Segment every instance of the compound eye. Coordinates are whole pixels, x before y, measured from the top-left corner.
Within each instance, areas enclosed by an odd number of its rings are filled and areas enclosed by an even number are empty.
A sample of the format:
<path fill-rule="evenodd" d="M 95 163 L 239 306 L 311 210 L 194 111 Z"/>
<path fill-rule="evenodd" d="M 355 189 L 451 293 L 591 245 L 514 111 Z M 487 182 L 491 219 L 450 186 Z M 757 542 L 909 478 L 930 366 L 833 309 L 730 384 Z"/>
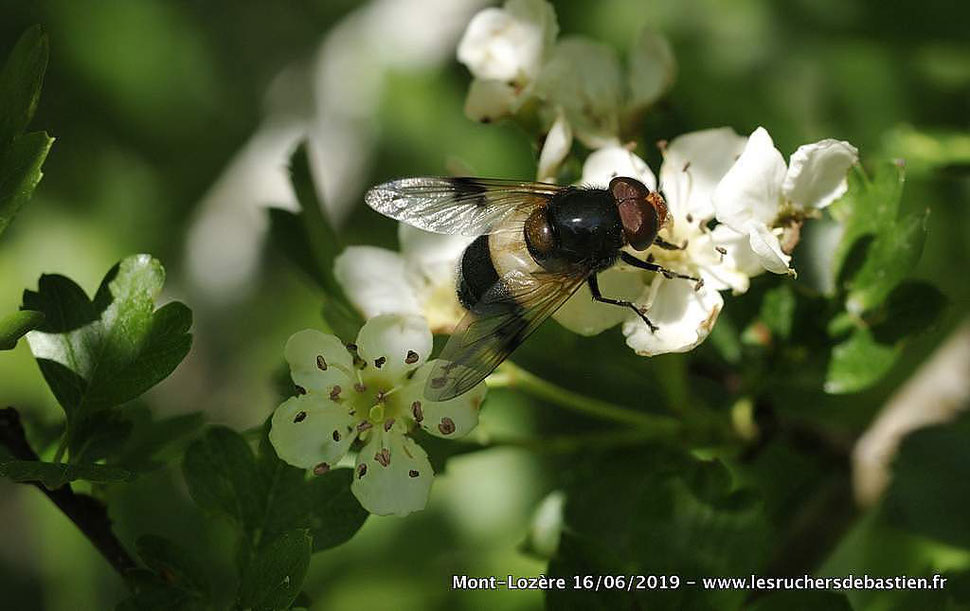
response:
<path fill-rule="evenodd" d="M 635 179 L 627 177 L 614 177 L 609 184 L 609 190 L 618 204 L 630 200 L 643 200 L 649 195 L 650 191 L 639 181 Z"/>
<path fill-rule="evenodd" d="M 527 245 L 531 253 L 539 258 L 549 255 L 555 248 L 556 242 L 544 208 L 540 208 L 532 212 L 526 221 L 525 226 L 525 234 Z"/>

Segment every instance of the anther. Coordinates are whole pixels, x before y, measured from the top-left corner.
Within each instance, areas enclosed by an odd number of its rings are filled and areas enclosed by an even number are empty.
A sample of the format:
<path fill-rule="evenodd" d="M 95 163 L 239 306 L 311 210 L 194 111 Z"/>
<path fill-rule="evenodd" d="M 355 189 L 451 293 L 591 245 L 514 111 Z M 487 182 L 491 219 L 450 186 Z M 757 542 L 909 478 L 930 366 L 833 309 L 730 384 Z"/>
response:
<path fill-rule="evenodd" d="M 717 246 L 716 245 L 715 250 L 723 256 L 726 256 L 728 251 L 727 250 L 727 249 L 721 246 Z"/>
<path fill-rule="evenodd" d="M 362 432 L 371 429 L 373 425 L 368 421 L 361 421 L 357 426 L 357 430 L 358 432 Z"/>
<path fill-rule="evenodd" d="M 384 365 L 387 359 L 383 356 L 376 358 L 374 362 L 375 367 L 380 368 Z"/>
<path fill-rule="evenodd" d="M 456 428 L 454 421 L 448 417 L 443 417 L 439 423 L 438 428 L 441 433 L 445 435 L 449 435 L 455 432 Z"/>
<path fill-rule="evenodd" d="M 408 350 L 405 360 L 405 364 L 412 364 L 416 363 L 419 359 L 418 353 L 412 350 Z"/>
<path fill-rule="evenodd" d="M 295 388 L 297 395 L 306 395 L 307 393 L 306 389 L 299 385 L 296 385 Z"/>
<path fill-rule="evenodd" d="M 423 420 L 423 413 L 420 401 L 414 401 L 411 406 L 412 414 L 414 419 L 417 423 L 421 423 Z"/>
<path fill-rule="evenodd" d="M 339 442 L 341 440 L 341 436 L 339 431 L 338 430 L 334 430 L 332 434 L 332 437 L 335 442 Z"/>
<path fill-rule="evenodd" d="M 409 471 L 409 477 L 413 478 L 417 478 L 419 476 L 419 472 L 416 470 L 412 470 L 414 469 L 410 470 Z"/>
<path fill-rule="evenodd" d="M 330 468 L 329 464 L 325 462 L 322 462 L 313 467 L 313 471 L 314 475 L 319 475 L 317 476 L 323 475 L 328 472 Z"/>
<path fill-rule="evenodd" d="M 691 213 L 687 213 L 686 216 L 686 220 L 688 223 L 692 223 L 694 219 Z"/>
<path fill-rule="evenodd" d="M 386 432 L 390 431 L 390 430 L 394 424 L 395 420 L 396 419 L 390 418 L 384 422 L 384 431 Z"/>
<path fill-rule="evenodd" d="M 688 160 L 684 165 L 682 169 L 682 172 L 687 172 L 691 165 L 691 161 Z"/>
<path fill-rule="evenodd" d="M 332 401 L 336 401 L 339 397 L 342 390 L 341 385 L 334 385 L 330 392 L 329 397 Z"/>
<path fill-rule="evenodd" d="M 358 465 L 357 470 L 356 468 L 356 473 L 359 479 L 363 478 L 367 471 L 367 465 L 362 463 L 362 464 Z"/>
<path fill-rule="evenodd" d="M 295 423 L 299 423 L 305 420 L 307 415 L 306 411 L 301 411 L 296 414 L 296 415 L 293 421 Z"/>
<path fill-rule="evenodd" d="M 378 452 L 375 455 L 374 459 L 380 464 L 384 467 L 388 467 L 390 462 L 390 453 L 387 448 L 383 448 Z"/>
<path fill-rule="evenodd" d="M 316 365 L 321 371 L 325 371 L 329 368 L 323 356 L 319 354 L 316 358 Z"/>
<path fill-rule="evenodd" d="M 358 382 L 354 384 L 354 390 L 358 392 L 358 393 L 362 393 L 366 391 L 366 386 L 362 383 Z"/>

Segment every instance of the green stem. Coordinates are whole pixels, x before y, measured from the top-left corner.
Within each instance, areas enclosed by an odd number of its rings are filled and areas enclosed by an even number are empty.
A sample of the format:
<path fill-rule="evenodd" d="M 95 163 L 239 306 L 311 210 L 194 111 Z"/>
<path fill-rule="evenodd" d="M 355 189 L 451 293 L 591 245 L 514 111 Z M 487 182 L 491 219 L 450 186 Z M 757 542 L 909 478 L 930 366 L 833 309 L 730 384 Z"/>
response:
<path fill-rule="evenodd" d="M 553 384 L 509 362 L 505 362 L 488 380 L 489 387 L 502 387 L 519 389 L 536 397 L 586 415 L 601 419 L 639 427 L 648 431 L 650 436 L 656 438 L 668 438 L 679 435 L 682 427 L 679 421 L 671 417 L 630 410 L 607 402 L 581 395 Z"/>
<path fill-rule="evenodd" d="M 511 447 L 546 454 L 555 454 L 575 452 L 598 448 L 607 448 L 628 445 L 635 445 L 654 440 L 662 436 L 650 429 L 637 428 L 630 430 L 624 430 L 578 435 L 563 435 L 540 438 L 517 438 L 489 437 L 480 441 L 468 441 L 484 448 Z"/>

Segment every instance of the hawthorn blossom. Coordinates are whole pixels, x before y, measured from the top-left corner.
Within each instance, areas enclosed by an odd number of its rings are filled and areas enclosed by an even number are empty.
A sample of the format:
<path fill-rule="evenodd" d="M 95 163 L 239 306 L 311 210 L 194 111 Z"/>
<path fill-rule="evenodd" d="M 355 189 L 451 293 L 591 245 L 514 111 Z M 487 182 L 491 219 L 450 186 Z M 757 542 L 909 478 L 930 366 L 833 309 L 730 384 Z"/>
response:
<path fill-rule="evenodd" d="M 555 41 L 558 31 L 555 12 L 551 5 L 543 0 L 508 0 L 502 8 L 487 8 L 475 15 L 469 24 L 458 46 L 457 52 L 458 60 L 467 66 L 474 77 L 466 101 L 466 113 L 472 120 L 487 122 L 515 113 L 530 93 L 531 87 Z"/>
<path fill-rule="evenodd" d="M 698 278 L 701 282 L 672 278 L 620 264 L 600 274 L 600 288 L 605 296 L 629 300 L 641 306 L 658 329 L 652 332 L 639 317 L 627 309 L 593 301 L 588 288 L 583 286 L 553 317 L 567 328 L 582 335 L 594 335 L 620 323 L 628 345 L 642 356 L 690 351 L 709 335 L 723 306 L 722 289 L 740 293 L 747 290 L 752 271 L 762 271 L 751 263 L 751 255 L 738 234 L 726 227 L 707 228 L 714 214 L 709 194 L 744 148 L 745 140 L 728 127 L 690 133 L 676 138 L 666 146 L 660 176 L 668 210 L 668 223 L 661 229 L 660 238 L 680 248 L 673 250 L 652 246 L 644 252 L 628 251 L 635 256 L 652 261 L 674 272 Z M 625 147 L 609 146 L 592 153 L 584 164 L 582 182 L 590 186 L 605 187 L 614 176 L 635 177 L 652 190 L 657 190 L 657 180 L 645 162 Z"/>
<path fill-rule="evenodd" d="M 486 392 L 484 382 L 457 398 L 442 402 L 426 401 L 422 389 L 436 361 L 428 361 L 432 348 L 432 334 L 423 320 L 416 316 L 389 314 L 370 318 L 361 329 L 355 344 L 345 346 L 337 337 L 308 329 L 294 334 L 285 345 L 285 356 L 300 394 L 282 403 L 273 414 L 269 439 L 280 458 L 290 464 L 322 475 L 332 468 L 359 442 L 351 490 L 364 508 L 377 515 L 405 515 L 425 508 L 434 474 L 426 452 L 408 435 L 418 427 L 437 437 L 460 438 L 477 426 L 479 409 Z"/>
<path fill-rule="evenodd" d="M 334 265 L 335 276 L 348 298 L 366 318 L 391 313 L 423 316 L 434 333 L 450 333 L 463 314 L 455 289 L 457 262 L 464 249 L 474 238 L 465 236 L 430 233 L 402 223 L 398 227 L 400 253 L 387 249 L 369 246 L 350 246 L 336 258 Z"/>
<path fill-rule="evenodd" d="M 847 190 L 847 171 L 858 159 L 858 150 L 847 142 L 829 139 L 799 147 L 790 158 L 790 165 L 786 167 L 782 154 L 776 149 L 767 131 L 760 126 L 751 135 L 741 155 L 714 190 L 712 198 L 717 220 L 737 232 L 746 236 L 759 264 L 773 273 L 793 273 L 790 267 L 791 252 L 797 242 L 797 231 L 804 219 L 841 197 Z"/>

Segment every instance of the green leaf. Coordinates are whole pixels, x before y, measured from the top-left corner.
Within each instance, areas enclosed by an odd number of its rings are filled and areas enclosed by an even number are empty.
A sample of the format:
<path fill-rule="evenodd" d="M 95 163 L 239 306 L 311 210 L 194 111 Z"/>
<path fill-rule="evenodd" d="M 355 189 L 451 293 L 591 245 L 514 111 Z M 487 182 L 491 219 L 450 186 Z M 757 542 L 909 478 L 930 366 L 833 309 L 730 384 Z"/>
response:
<path fill-rule="evenodd" d="M 267 213 L 269 218 L 270 234 L 270 241 L 289 262 L 309 277 L 313 282 L 321 287 L 326 287 L 328 280 L 326 276 L 326 270 L 322 267 L 311 246 L 305 228 L 305 218 L 303 214 L 277 208 L 268 208 Z"/>
<path fill-rule="evenodd" d="M 0 476 L 9 478 L 17 482 L 39 482 L 49 489 L 55 489 L 69 482 L 79 479 L 99 483 L 107 483 L 123 481 L 128 481 L 133 478 L 131 472 L 120 467 L 96 464 L 79 464 L 53 463 L 25 460 L 5 460 L 0 463 Z"/>
<path fill-rule="evenodd" d="M 29 331 L 38 327 L 44 321 L 44 314 L 34 311 L 20 311 L 1 318 L 0 319 L 0 350 L 11 350 L 16 346 L 17 340 Z"/>
<path fill-rule="evenodd" d="M 225 427 L 211 427 L 203 437 L 189 445 L 186 451 L 183 463 L 183 471 L 190 494 L 197 505 L 204 510 L 229 518 L 241 526 L 245 532 L 256 529 L 265 501 L 265 492 L 256 473 L 255 457 L 243 438 L 237 433 Z"/>
<path fill-rule="evenodd" d="M 970 549 L 970 512 L 966 511 L 970 503 L 970 416 L 965 415 L 955 422 L 938 425 L 915 431 L 903 440 L 894 463 L 894 475 L 884 503 L 886 513 L 891 522 L 917 533 L 954 545 Z"/>
<path fill-rule="evenodd" d="M 49 43 L 47 35 L 38 24 L 27 30 L 18 41 L 0 72 L 0 151 L 4 148 L 18 135 L 24 131 L 32 118 L 38 103 L 49 54 Z"/>
<path fill-rule="evenodd" d="M 906 215 L 900 218 L 900 208 L 905 172 L 900 164 L 886 164 L 879 167 L 871 180 L 860 166 L 855 166 L 849 175 L 849 189 L 845 196 L 831 206 L 831 214 L 843 224 L 844 232 L 833 259 L 832 278 L 844 276 L 848 292 L 846 304 L 849 311 L 859 315 L 879 305 L 908 274 L 919 260 L 925 239 L 927 212 Z M 850 254 L 863 255 L 860 261 L 850 268 Z"/>
<path fill-rule="evenodd" d="M 67 415 L 69 425 L 92 412 L 116 406 L 136 398 L 168 376 L 187 354 L 191 344 L 191 310 L 176 301 L 156 310 L 154 301 L 164 284 L 164 270 L 158 261 L 147 255 L 136 255 L 124 259 L 107 274 L 93 300 L 89 300 L 83 290 L 65 276 L 41 275 L 37 291 L 24 291 L 23 308 L 42 312 L 46 318 L 42 326 L 27 335 L 28 342 L 45 379 Z M 70 446 L 73 452 L 80 440 L 72 438 Z"/>
<path fill-rule="evenodd" d="M 117 454 L 109 456 L 109 461 L 134 471 L 146 471 L 160 467 L 164 459 L 175 452 L 181 442 L 204 425 L 206 418 L 203 412 L 193 412 L 156 420 L 146 407 L 145 409 L 125 410 L 125 415 L 132 424 L 132 432 Z"/>
<path fill-rule="evenodd" d="M 296 529 L 284 533 L 260 550 L 244 572 L 239 593 L 239 605 L 244 608 L 261 609 L 287 609 L 299 593 L 309 565 L 311 552 L 311 538 L 305 530 Z"/>
<path fill-rule="evenodd" d="M 30 198 L 42 177 L 41 168 L 53 142 L 52 138 L 41 132 L 35 132 L 15 137 L 12 143 L 0 156 L 0 234 L 4 231 L 13 218 Z"/>
<path fill-rule="evenodd" d="M 300 215 L 310 250 L 315 258 L 326 292 L 331 295 L 342 295 L 342 291 L 333 274 L 333 261 L 342 249 L 336 233 L 326 215 L 323 203 L 319 200 L 310 171 L 309 150 L 305 140 L 294 152 L 290 160 L 290 172 L 292 185 L 301 209 Z"/>
<path fill-rule="evenodd" d="M 599 455 L 569 469 L 574 480 L 567 486 L 563 530 L 558 551 L 548 567 L 551 574 L 570 578 L 574 575 L 678 575 L 683 580 L 715 575 L 745 575 L 759 572 L 766 560 L 771 534 L 760 503 L 748 491 L 736 489 L 726 468 L 717 461 L 700 461 L 687 455 L 644 449 L 628 450 Z M 668 609 L 696 608 L 739 609 L 746 593 L 726 590 L 717 591 L 686 587 L 682 580 L 680 589 L 594 592 L 547 591 L 547 603 L 551 609 L 598 609 L 631 608 Z"/>
<path fill-rule="evenodd" d="M 350 493 L 352 470 L 339 468 L 307 480 L 305 470 L 292 467 L 278 458 L 265 435 L 260 442 L 259 454 L 256 458 L 240 434 L 223 427 L 214 427 L 187 449 L 183 467 L 190 493 L 197 504 L 204 509 L 231 519 L 239 525 L 253 553 L 267 541 L 286 531 L 296 528 L 309 529 L 313 537 L 313 551 L 320 551 L 347 542 L 360 528 L 369 515 Z"/>
<path fill-rule="evenodd" d="M 796 304 L 794 293 L 790 285 L 786 283 L 778 286 L 766 292 L 761 305 L 760 319 L 774 335 L 782 340 L 786 340 L 790 337 Z"/>
<path fill-rule="evenodd" d="M 883 344 L 876 341 L 870 329 L 860 326 L 855 329 L 848 339 L 833 348 L 824 385 L 825 391 L 832 394 L 841 394 L 855 392 L 865 389 L 880 380 L 892 367 L 900 353 L 900 346 Z"/>
<path fill-rule="evenodd" d="M 920 281 L 904 281 L 896 287 L 881 306 L 869 318 L 874 337 L 881 343 L 890 344 L 924 332 L 941 318 L 948 303 L 946 296 L 933 285 Z"/>

